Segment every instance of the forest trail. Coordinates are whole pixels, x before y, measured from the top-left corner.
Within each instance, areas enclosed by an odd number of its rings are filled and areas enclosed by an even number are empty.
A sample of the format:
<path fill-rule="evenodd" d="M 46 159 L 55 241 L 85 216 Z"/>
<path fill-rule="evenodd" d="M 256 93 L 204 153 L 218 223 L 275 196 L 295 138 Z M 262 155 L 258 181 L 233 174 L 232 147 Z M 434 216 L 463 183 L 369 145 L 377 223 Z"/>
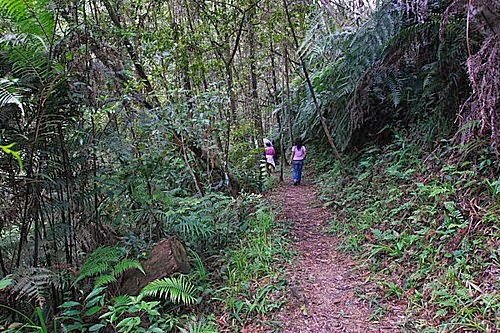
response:
<path fill-rule="evenodd" d="M 327 234 L 326 229 L 331 215 L 329 211 L 321 205 L 314 188 L 310 181 L 306 181 L 302 186 L 289 185 L 281 187 L 275 194 L 275 198 L 282 201 L 283 209 L 281 219 L 291 222 L 290 237 L 292 241 L 292 248 L 297 254 L 292 264 L 287 270 L 290 294 L 288 304 L 277 314 L 277 318 L 282 324 L 282 333 L 371 332 L 400 332 L 397 328 L 398 317 L 388 315 L 377 321 L 370 320 L 374 310 L 368 304 L 355 295 L 356 291 L 362 291 L 369 287 L 367 282 L 368 272 L 363 270 L 350 256 L 337 250 L 338 240 L 333 236 Z"/>

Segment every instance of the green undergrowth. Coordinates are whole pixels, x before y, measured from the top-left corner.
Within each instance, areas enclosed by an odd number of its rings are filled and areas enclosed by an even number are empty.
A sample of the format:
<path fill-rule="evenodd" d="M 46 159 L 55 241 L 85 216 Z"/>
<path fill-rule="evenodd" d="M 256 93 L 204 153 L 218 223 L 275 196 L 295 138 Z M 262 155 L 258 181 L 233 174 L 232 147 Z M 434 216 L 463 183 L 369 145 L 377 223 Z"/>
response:
<path fill-rule="evenodd" d="M 285 287 L 283 263 L 291 257 L 282 228 L 278 225 L 273 214 L 268 207 L 261 207 L 249 217 L 248 228 L 244 235 L 236 245 L 225 254 L 220 271 L 221 287 L 215 290 L 212 299 L 222 306 L 221 321 L 232 331 L 238 331 L 247 325 L 266 327 L 274 326 L 275 323 L 268 321 L 270 313 L 280 307 L 283 302 L 281 295 Z"/>
<path fill-rule="evenodd" d="M 327 158 L 319 159 L 318 168 L 323 172 L 319 178 L 322 200 L 331 207 L 334 215 L 330 223 L 330 232 L 341 237 L 341 249 L 354 253 L 367 262 L 371 270 L 371 278 L 378 288 L 361 293 L 376 309 L 374 317 L 383 314 L 388 301 L 407 305 L 406 318 L 403 324 L 406 331 L 431 332 L 457 332 L 462 331 L 491 332 L 499 328 L 500 296 L 498 292 L 500 271 L 499 260 L 500 181 L 495 158 L 481 143 L 458 147 L 444 141 L 431 153 L 422 150 L 419 145 L 399 137 L 391 144 L 383 147 L 371 146 L 360 151 L 341 167 L 338 163 Z"/>
<path fill-rule="evenodd" d="M 99 332 L 146 333 L 165 332 L 198 333 L 237 332 L 248 325 L 269 327 L 274 324 L 267 321 L 270 313 L 282 305 L 281 293 L 286 283 L 283 272 L 283 264 L 290 256 L 282 228 L 275 220 L 272 210 L 261 195 L 243 193 L 236 199 L 218 194 L 211 194 L 201 197 L 179 200 L 175 210 L 166 211 L 168 233 L 175 236 L 186 246 L 191 265 L 189 274 L 177 274 L 151 282 L 134 295 L 127 294 L 120 287 L 122 279 L 127 271 L 138 271 L 139 275 L 145 273 L 140 260 L 148 256 L 151 246 L 143 237 L 129 235 L 116 244 L 98 248 L 87 256 L 76 276 L 57 276 L 47 269 L 42 272 L 48 281 L 42 280 L 41 273 L 33 272 L 31 279 L 14 276 L 8 279 L 0 279 L 0 293 L 5 290 L 29 300 L 34 299 L 39 305 L 32 309 L 28 303 L 22 310 L 16 304 L 0 306 L 0 310 L 5 310 L 0 318 L 0 332 Z M 44 297 L 46 287 L 62 289 L 64 293 L 53 311 Z M 57 279 L 57 283 L 50 282 Z"/>

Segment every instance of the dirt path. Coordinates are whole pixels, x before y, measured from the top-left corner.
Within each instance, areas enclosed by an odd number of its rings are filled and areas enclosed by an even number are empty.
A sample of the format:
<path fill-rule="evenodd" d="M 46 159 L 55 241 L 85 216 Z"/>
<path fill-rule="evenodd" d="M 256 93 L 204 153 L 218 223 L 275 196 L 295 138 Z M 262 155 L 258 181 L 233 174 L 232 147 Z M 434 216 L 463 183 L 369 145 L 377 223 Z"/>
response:
<path fill-rule="evenodd" d="M 310 182 L 306 181 L 304 185 L 298 186 L 287 185 L 283 187 L 276 193 L 276 197 L 281 197 L 284 219 L 291 221 L 292 225 L 291 233 L 293 244 L 293 248 L 297 253 L 294 263 L 289 267 L 288 272 L 290 283 L 290 299 L 287 305 L 277 316 L 282 324 L 282 333 L 363 332 L 399 332 L 396 324 L 398 320 L 396 316 L 386 317 L 378 321 L 369 320 L 373 311 L 368 304 L 355 295 L 355 291 L 362 291 L 368 276 L 368 272 L 364 272 L 349 255 L 337 251 L 337 240 L 325 232 L 327 223 L 331 216 L 328 210 L 322 207 Z"/>

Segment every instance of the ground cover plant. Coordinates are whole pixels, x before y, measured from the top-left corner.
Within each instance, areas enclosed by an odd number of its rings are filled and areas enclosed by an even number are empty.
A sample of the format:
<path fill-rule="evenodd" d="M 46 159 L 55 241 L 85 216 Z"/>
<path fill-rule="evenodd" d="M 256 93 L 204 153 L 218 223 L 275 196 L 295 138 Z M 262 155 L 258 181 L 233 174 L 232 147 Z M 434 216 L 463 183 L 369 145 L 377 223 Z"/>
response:
<path fill-rule="evenodd" d="M 347 171 L 337 163 L 321 166 L 328 170 L 320 179 L 323 201 L 334 210 L 334 216 L 330 223 L 330 232 L 342 238 L 342 248 L 363 258 L 372 273 L 372 278 L 380 287 L 362 295 L 369 301 L 380 306 L 383 312 L 384 302 L 389 299 L 406 300 L 408 308 L 405 328 L 412 331 L 432 332 L 449 331 L 493 331 L 499 327 L 498 314 L 500 303 L 498 291 L 499 219 L 498 174 L 492 166 L 496 156 L 484 145 L 475 145 L 479 149 L 469 155 L 460 153 L 464 147 L 439 147 L 432 152 L 426 151 L 413 142 L 401 138 L 386 146 L 369 145 L 349 160 Z"/>

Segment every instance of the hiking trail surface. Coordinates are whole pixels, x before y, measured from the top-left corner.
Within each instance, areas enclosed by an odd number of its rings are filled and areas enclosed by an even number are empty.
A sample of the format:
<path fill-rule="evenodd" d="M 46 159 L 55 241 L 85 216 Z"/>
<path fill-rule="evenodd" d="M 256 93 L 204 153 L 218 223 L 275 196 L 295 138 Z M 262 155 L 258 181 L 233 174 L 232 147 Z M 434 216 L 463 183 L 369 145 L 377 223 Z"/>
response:
<path fill-rule="evenodd" d="M 371 320 L 374 310 L 369 303 L 354 294 L 375 288 L 374 283 L 368 281 L 369 272 L 347 254 L 337 250 L 339 241 L 336 237 L 328 234 L 327 229 L 331 214 L 328 209 L 323 207 L 310 180 L 306 180 L 303 185 L 297 186 L 290 185 L 280 186 L 272 196 L 276 204 L 281 204 L 283 208 L 280 219 L 291 223 L 290 237 L 293 249 L 296 253 L 293 263 L 287 268 L 287 278 L 289 282 L 289 295 L 287 303 L 275 317 L 282 323 L 281 333 L 365 332 L 400 332 L 397 325 L 403 318 L 401 314 L 405 310 L 400 306 L 391 306 L 386 315 L 376 320 Z"/>

